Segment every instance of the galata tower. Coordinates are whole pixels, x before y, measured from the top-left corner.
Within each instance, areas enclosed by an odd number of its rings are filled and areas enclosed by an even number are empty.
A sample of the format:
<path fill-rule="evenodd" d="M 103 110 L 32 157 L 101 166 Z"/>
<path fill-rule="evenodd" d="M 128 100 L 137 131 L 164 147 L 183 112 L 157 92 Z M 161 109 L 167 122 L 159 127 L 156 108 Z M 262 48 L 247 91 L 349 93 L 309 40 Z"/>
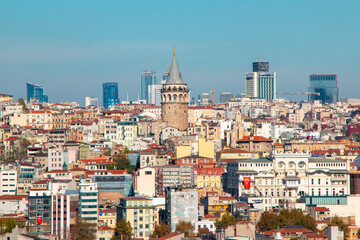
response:
<path fill-rule="evenodd" d="M 188 93 L 189 91 L 187 85 L 183 81 L 177 62 L 175 56 L 175 50 L 174 48 L 173 58 L 167 79 L 161 90 L 161 94 L 162 98 L 161 102 L 162 108 L 162 119 L 168 123 L 168 126 L 176 128 L 182 131 L 186 131 L 188 127 Z"/>

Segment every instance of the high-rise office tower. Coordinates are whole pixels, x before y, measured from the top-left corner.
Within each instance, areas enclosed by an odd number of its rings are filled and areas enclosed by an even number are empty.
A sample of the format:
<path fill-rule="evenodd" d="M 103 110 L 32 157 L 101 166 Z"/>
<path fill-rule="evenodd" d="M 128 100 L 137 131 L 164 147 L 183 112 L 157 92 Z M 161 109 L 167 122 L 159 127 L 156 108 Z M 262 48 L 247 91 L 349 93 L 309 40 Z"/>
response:
<path fill-rule="evenodd" d="M 339 91 L 337 85 L 337 75 L 335 74 L 321 75 L 312 74 L 314 75 L 310 75 L 310 86 L 308 89 L 309 92 L 314 93 L 318 93 L 318 95 L 310 95 L 310 101 L 314 103 L 314 100 L 321 100 L 323 104 L 328 103 L 335 103 L 338 101 L 338 97 Z"/>
<path fill-rule="evenodd" d="M 187 85 L 183 81 L 175 56 L 175 50 L 174 50 L 172 63 L 170 69 L 168 77 L 165 84 L 162 85 L 161 93 L 162 97 L 161 106 L 162 104 L 162 119 L 169 124 L 168 126 L 176 128 L 182 131 L 187 130 L 188 126 L 188 110 L 189 96 L 188 98 L 189 91 Z"/>
<path fill-rule="evenodd" d="M 38 99 L 39 102 L 48 102 L 48 96 L 46 95 L 44 95 L 44 87 L 40 85 L 33 83 L 28 82 L 26 83 L 27 87 L 27 102 L 30 102 L 32 98 L 33 99 Z"/>
<path fill-rule="evenodd" d="M 199 105 L 203 105 L 202 106 L 206 105 L 210 105 L 212 100 L 212 96 L 208 93 L 202 93 L 198 95 L 198 101 Z"/>
<path fill-rule="evenodd" d="M 96 97 L 85 97 L 85 106 L 98 106 L 98 98 Z"/>
<path fill-rule="evenodd" d="M 106 83 L 103 83 L 103 105 L 105 108 L 109 108 L 111 106 L 115 106 L 113 105 L 119 104 L 118 91 L 118 83 L 114 82 L 110 82 Z"/>
<path fill-rule="evenodd" d="M 152 71 L 148 71 L 145 69 L 141 76 L 141 99 L 146 101 L 149 102 L 149 98 L 148 96 L 149 90 L 148 90 L 150 85 L 155 85 L 157 84 L 156 79 L 156 72 Z"/>
<path fill-rule="evenodd" d="M 261 99 L 271 100 L 276 99 L 276 72 L 269 72 L 269 62 L 263 62 L 257 61 L 259 62 L 253 62 L 253 73 L 245 73 L 245 91 L 247 96 L 254 97 Z"/>
<path fill-rule="evenodd" d="M 220 103 L 223 103 L 230 102 L 232 98 L 233 99 L 234 98 L 234 94 L 229 92 L 224 92 L 220 94 Z"/>

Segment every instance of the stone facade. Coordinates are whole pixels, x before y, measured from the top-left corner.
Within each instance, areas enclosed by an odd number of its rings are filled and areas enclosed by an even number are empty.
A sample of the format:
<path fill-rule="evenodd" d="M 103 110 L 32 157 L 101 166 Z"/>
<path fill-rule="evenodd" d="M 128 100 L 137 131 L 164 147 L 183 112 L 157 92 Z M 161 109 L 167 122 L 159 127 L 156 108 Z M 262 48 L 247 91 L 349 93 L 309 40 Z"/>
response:
<path fill-rule="evenodd" d="M 187 86 L 183 81 L 175 57 L 175 52 L 173 58 L 168 78 L 166 82 L 162 87 L 161 91 L 162 119 L 168 123 L 168 126 L 176 128 L 182 131 L 187 130 L 188 126 L 188 106 L 189 100 L 188 94 L 189 90 Z"/>

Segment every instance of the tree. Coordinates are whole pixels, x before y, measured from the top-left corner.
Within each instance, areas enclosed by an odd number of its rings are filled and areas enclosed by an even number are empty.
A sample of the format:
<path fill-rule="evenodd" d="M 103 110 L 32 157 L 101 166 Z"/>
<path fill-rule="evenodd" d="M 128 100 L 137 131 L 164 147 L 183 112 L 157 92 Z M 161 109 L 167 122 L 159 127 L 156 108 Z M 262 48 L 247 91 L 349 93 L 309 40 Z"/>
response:
<path fill-rule="evenodd" d="M 19 104 L 23 106 L 22 107 L 24 111 L 27 110 L 28 110 L 28 109 L 23 98 L 19 98 L 18 101 Z"/>
<path fill-rule="evenodd" d="M 331 225 L 335 225 L 339 227 L 341 231 L 345 232 L 344 233 L 344 237 L 345 239 L 348 238 L 350 230 L 348 226 L 349 225 L 345 223 L 340 217 L 336 216 L 335 216 L 331 219 L 330 224 Z"/>
<path fill-rule="evenodd" d="M 118 154 L 114 156 L 114 160 L 116 163 L 116 169 L 119 170 L 127 170 L 130 174 L 135 168 L 135 167 L 131 165 L 130 161 L 128 159 L 125 155 L 121 154 Z"/>
<path fill-rule="evenodd" d="M 179 222 L 176 227 L 175 232 L 179 232 L 184 233 L 185 237 L 187 238 L 191 238 L 195 236 L 194 232 L 195 228 L 194 225 L 190 222 L 183 221 L 179 221 Z"/>
<path fill-rule="evenodd" d="M 260 231 L 266 231 L 274 229 L 278 226 L 282 227 L 283 226 L 301 226 L 309 230 L 313 231 L 317 231 L 316 226 L 315 220 L 308 214 L 304 215 L 304 213 L 300 210 L 294 209 L 288 210 L 290 209 L 282 209 L 278 215 L 270 213 L 263 213 L 257 225 Z"/>
<path fill-rule="evenodd" d="M 12 232 L 12 231 L 17 225 L 17 221 L 12 218 L 7 219 L 9 220 L 1 219 L 0 220 L 0 235 L 2 235 L 6 233 Z"/>
<path fill-rule="evenodd" d="M 220 218 L 222 219 L 216 219 L 214 224 L 216 228 L 220 228 L 227 225 L 235 223 L 240 219 L 237 219 L 232 215 L 228 212 L 227 212 Z"/>
<path fill-rule="evenodd" d="M 171 226 L 168 224 L 166 224 L 162 222 L 161 223 L 157 225 L 156 224 L 153 232 L 150 236 L 150 237 L 155 238 L 159 238 L 167 235 L 171 233 Z"/>
<path fill-rule="evenodd" d="M 130 239 L 132 235 L 132 228 L 130 222 L 125 220 L 126 219 L 121 219 L 116 225 L 115 229 L 114 230 L 114 234 L 111 240 L 123 240 Z"/>
<path fill-rule="evenodd" d="M 10 218 L 6 221 L 5 225 L 6 223 L 6 227 L 5 232 L 12 232 L 12 231 L 17 225 L 18 224 L 16 220 L 12 218 Z"/>
<path fill-rule="evenodd" d="M 71 225 L 71 229 L 70 233 L 71 237 L 72 240 L 94 240 L 96 237 L 96 235 L 95 235 L 97 231 L 96 226 L 95 224 L 91 224 L 85 221 L 77 220 L 75 224 Z"/>

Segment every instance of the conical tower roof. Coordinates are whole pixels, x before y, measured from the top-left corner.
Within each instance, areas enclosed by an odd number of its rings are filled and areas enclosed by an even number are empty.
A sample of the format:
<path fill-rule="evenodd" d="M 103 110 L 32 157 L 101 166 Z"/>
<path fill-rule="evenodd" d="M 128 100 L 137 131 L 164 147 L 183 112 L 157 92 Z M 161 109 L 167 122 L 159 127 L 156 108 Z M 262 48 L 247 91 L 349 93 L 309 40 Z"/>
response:
<path fill-rule="evenodd" d="M 182 84 L 184 83 L 178 66 L 175 56 L 175 50 L 174 48 L 173 59 L 170 68 L 169 74 L 167 78 L 166 84 Z"/>

